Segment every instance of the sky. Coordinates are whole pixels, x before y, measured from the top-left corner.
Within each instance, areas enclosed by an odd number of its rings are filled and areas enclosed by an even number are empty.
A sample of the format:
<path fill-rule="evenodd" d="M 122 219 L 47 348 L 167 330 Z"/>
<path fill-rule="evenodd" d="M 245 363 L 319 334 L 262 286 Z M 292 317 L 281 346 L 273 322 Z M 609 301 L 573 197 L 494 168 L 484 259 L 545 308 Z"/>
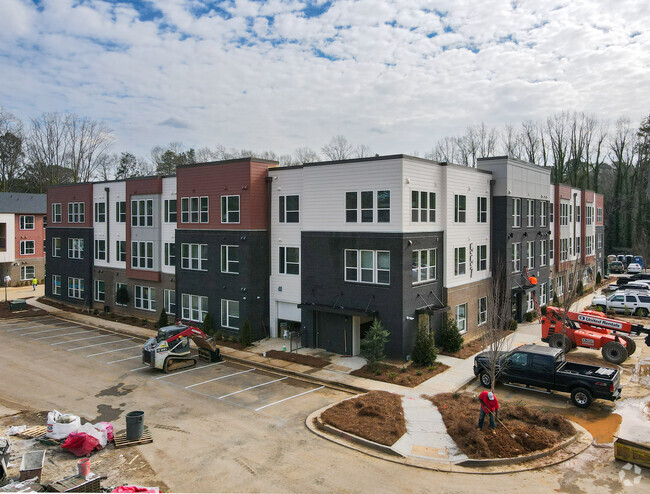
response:
<path fill-rule="evenodd" d="M 65 0 L 0 0 L 0 106 L 26 121 L 44 112 L 72 112 L 106 122 L 116 136 L 114 150 L 146 155 L 153 146 L 179 140 L 187 147 L 222 146 L 288 153 L 305 146 L 318 150 L 334 135 L 343 135 L 354 145 L 364 144 L 380 154 L 427 152 L 440 137 L 462 134 L 468 126 L 484 122 L 492 127 L 546 117 L 562 110 L 586 111 L 602 119 L 630 118 L 635 127 L 650 111 L 650 7 L 641 0 L 534 0 L 530 1 L 406 0 L 181 0 L 127 1 Z"/>

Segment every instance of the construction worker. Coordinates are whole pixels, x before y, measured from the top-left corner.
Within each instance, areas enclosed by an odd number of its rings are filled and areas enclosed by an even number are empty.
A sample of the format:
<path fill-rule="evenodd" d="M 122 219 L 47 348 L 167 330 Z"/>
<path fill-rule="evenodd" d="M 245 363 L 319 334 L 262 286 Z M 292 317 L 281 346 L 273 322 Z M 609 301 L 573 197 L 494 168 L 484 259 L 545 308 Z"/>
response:
<path fill-rule="evenodd" d="M 32 279 L 32 283 L 33 291 L 35 291 L 38 284 L 38 281 L 36 277 L 35 277 Z"/>
<path fill-rule="evenodd" d="M 490 419 L 490 427 L 495 434 L 495 417 L 499 408 L 499 404 L 494 393 L 490 391 L 484 391 L 479 394 L 480 408 L 480 415 L 478 423 L 478 429 L 482 429 L 484 421 L 485 415 L 489 413 Z"/>

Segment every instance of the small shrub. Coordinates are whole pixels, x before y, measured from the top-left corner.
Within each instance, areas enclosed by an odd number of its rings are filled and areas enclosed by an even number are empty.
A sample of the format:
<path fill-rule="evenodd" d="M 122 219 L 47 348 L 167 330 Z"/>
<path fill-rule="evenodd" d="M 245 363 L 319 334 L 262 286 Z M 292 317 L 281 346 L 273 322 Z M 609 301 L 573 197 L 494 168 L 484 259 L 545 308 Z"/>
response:
<path fill-rule="evenodd" d="M 598 272 L 596 276 L 596 285 L 600 285 L 600 284 L 602 281 L 602 276 L 600 272 Z"/>
<path fill-rule="evenodd" d="M 458 329 L 456 321 L 451 315 L 447 314 L 447 316 L 444 320 L 442 329 L 438 343 L 444 350 L 451 353 L 459 351 L 463 343 L 463 338 Z M 429 365 L 433 363 L 432 361 Z"/>
<path fill-rule="evenodd" d="M 382 374 L 382 370 L 379 368 L 378 368 L 374 370 L 374 375 L 379 376 Z"/>
<path fill-rule="evenodd" d="M 397 377 L 397 373 L 395 372 L 391 372 L 389 375 L 390 379 L 394 381 Z"/>
<path fill-rule="evenodd" d="M 384 358 L 384 349 L 387 342 L 388 342 L 390 333 L 384 329 L 381 323 L 375 318 L 365 337 L 361 342 L 361 355 L 366 358 L 370 366 L 376 365 L 380 360 Z"/>
<path fill-rule="evenodd" d="M 220 329 L 215 332 L 215 339 L 218 340 L 223 340 L 223 335 Z"/>
<path fill-rule="evenodd" d="M 211 319 L 210 313 L 208 311 L 205 316 L 202 324 L 204 333 L 209 336 L 210 335 L 212 335 L 213 331 L 214 331 Z"/>
<path fill-rule="evenodd" d="M 242 328 L 241 335 L 241 342 L 244 347 L 246 347 L 250 346 L 252 342 L 251 337 L 251 326 L 248 318 L 247 318 Z"/>
<path fill-rule="evenodd" d="M 431 371 L 432 371 L 436 368 L 435 367 L 434 365 L 430 365 L 429 367 L 428 365 L 428 370 Z"/>
<path fill-rule="evenodd" d="M 542 315 L 544 316 L 546 315 L 547 307 L 546 305 L 543 305 L 540 309 Z"/>
<path fill-rule="evenodd" d="M 534 311 L 530 311 L 526 313 L 524 317 L 526 321 L 527 322 L 533 322 L 536 317 L 536 312 Z"/>
<path fill-rule="evenodd" d="M 420 370 L 416 370 L 416 372 L 415 372 L 417 376 L 421 376 L 422 375 L 422 371 Z"/>
<path fill-rule="evenodd" d="M 518 327 L 518 324 L 516 320 L 514 319 L 510 319 L 507 324 L 506 328 L 511 331 L 516 331 Z"/>
<path fill-rule="evenodd" d="M 407 371 L 407 367 L 403 366 L 404 367 L 400 367 L 399 370 L 400 373 L 403 373 Z"/>
<path fill-rule="evenodd" d="M 157 324 L 158 328 L 164 327 L 168 325 L 168 317 L 166 312 L 164 308 L 161 311 L 158 322 Z"/>
<path fill-rule="evenodd" d="M 94 309 L 93 311 L 93 315 L 97 316 L 99 314 L 99 310 L 98 309 Z"/>
<path fill-rule="evenodd" d="M 411 382 L 412 380 L 412 376 L 409 375 L 406 377 L 408 382 Z"/>
<path fill-rule="evenodd" d="M 437 351 L 433 333 L 428 331 L 427 325 L 419 325 L 414 346 L 413 347 L 411 357 L 414 364 L 418 366 L 426 366 L 433 365 L 437 357 Z"/>
<path fill-rule="evenodd" d="M 629 316 L 630 315 L 630 311 L 628 307 L 626 306 L 624 310 L 624 314 L 625 316 Z"/>

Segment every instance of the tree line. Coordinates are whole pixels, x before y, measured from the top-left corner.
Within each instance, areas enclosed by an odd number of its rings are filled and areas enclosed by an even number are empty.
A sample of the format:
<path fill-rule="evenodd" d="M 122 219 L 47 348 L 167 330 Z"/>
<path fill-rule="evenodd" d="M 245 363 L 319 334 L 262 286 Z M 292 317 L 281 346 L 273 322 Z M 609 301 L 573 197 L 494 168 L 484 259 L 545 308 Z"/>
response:
<path fill-rule="evenodd" d="M 606 252 L 633 252 L 649 257 L 650 217 L 650 115 L 635 128 L 629 119 L 622 118 L 613 123 L 602 120 L 584 112 L 562 111 L 542 120 L 530 120 L 497 128 L 482 123 L 470 126 L 460 136 L 447 136 L 437 140 L 429 151 L 423 154 L 424 158 L 475 167 L 479 157 L 506 155 L 551 168 L 552 181 L 594 190 L 605 195 Z M 128 151 L 114 152 L 114 132 L 104 123 L 74 114 L 48 113 L 32 118 L 27 125 L 10 113 L 0 108 L 0 191 L 44 192 L 49 185 L 100 180 L 122 179 L 137 176 L 173 174 L 179 165 L 253 156 L 276 161 L 285 166 L 325 160 L 339 160 L 376 156 L 365 144 L 354 145 L 343 135 L 334 136 L 317 151 L 308 147 L 299 147 L 289 154 L 279 154 L 273 151 L 227 148 L 220 143 L 214 147 L 186 148 L 180 141 L 153 147 L 149 156 L 136 156 Z M 419 157 L 419 151 L 410 153 Z"/>

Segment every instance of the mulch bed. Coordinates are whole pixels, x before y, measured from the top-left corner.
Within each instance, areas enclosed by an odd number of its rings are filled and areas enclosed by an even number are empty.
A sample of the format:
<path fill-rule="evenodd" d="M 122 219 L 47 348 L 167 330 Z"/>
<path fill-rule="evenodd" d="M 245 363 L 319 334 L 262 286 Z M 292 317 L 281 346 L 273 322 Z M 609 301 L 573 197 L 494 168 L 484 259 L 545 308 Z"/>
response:
<path fill-rule="evenodd" d="M 374 366 L 366 365 L 359 369 L 352 371 L 350 374 L 355 376 L 409 387 L 413 387 L 448 369 L 450 367 L 437 361 L 432 367 L 417 367 L 413 365 L 407 365 L 399 367 L 384 363 L 380 363 Z"/>
<path fill-rule="evenodd" d="M 317 368 L 322 368 L 330 364 L 328 360 L 317 357 L 290 352 L 275 350 L 266 351 L 266 356 L 269 358 L 284 360 Z"/>
<path fill-rule="evenodd" d="M 489 417 L 486 416 L 483 431 L 477 428 L 479 413 L 479 403 L 476 395 L 446 393 L 427 397 L 439 410 L 449 434 L 464 454 L 473 459 L 506 458 L 529 454 L 555 446 L 577 433 L 571 423 L 558 414 L 548 413 L 532 408 L 510 403 L 500 403 L 499 418 L 511 432 L 509 432 L 497 421 L 496 433 L 492 434 L 489 424 Z M 512 432 L 516 438 L 510 437 Z"/>
<path fill-rule="evenodd" d="M 390 446 L 406 433 L 406 427 L 400 395 L 382 391 L 372 391 L 364 395 L 344 401 L 326 410 L 321 416 L 323 422 L 339 429 L 378 443 Z"/>
<path fill-rule="evenodd" d="M 30 317 L 47 315 L 47 311 L 33 307 L 29 305 L 28 306 L 27 310 L 13 311 L 9 310 L 9 302 L 2 301 L 0 304 L 0 319 L 17 318 Z"/>
<path fill-rule="evenodd" d="M 480 336 L 468 342 L 463 344 L 461 348 L 458 352 L 447 352 L 442 349 L 438 349 L 438 353 L 441 355 L 449 356 L 462 359 L 466 359 L 484 350 L 484 345 Z M 506 337 L 512 334 L 512 332 L 503 330 L 500 337 Z"/>

